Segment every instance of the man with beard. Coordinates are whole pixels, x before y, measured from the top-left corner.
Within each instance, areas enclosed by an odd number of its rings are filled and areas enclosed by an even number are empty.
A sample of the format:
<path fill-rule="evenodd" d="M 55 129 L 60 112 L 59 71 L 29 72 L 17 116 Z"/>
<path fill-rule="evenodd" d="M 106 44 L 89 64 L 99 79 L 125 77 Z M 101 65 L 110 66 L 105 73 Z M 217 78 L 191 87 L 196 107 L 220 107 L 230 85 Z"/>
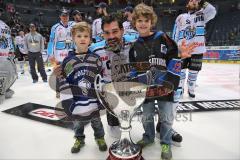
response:
<path fill-rule="evenodd" d="M 103 16 L 107 16 L 107 4 L 103 2 L 100 2 L 99 4 L 95 6 L 96 10 L 97 18 L 93 21 L 92 26 L 92 36 L 93 42 L 98 42 L 102 40 L 103 40 L 102 34 L 103 32 L 101 27 L 102 23 L 102 18 Z"/>
<path fill-rule="evenodd" d="M 135 30 L 134 29 L 131 23 L 132 23 L 132 17 L 133 7 L 129 6 L 128 5 L 125 9 L 124 7 L 124 16 L 126 19 L 127 20 L 123 22 L 124 34 L 133 34 L 137 36 L 138 36 L 138 32 Z"/>
<path fill-rule="evenodd" d="M 133 43 L 135 42 L 136 38 L 135 36 L 125 35 L 124 37 L 123 34 L 124 32 L 122 22 L 116 17 L 118 17 L 116 13 L 113 13 L 109 15 L 104 17 L 103 18 L 101 27 L 103 31 L 103 34 L 104 40 L 100 42 L 94 44 L 90 46 L 90 50 L 100 56 L 102 61 L 103 69 L 102 75 L 105 82 L 111 82 L 113 78 L 118 78 L 113 76 L 118 75 L 112 72 L 111 62 L 113 65 L 113 59 L 118 58 L 120 58 L 122 63 L 128 63 L 129 61 L 129 51 Z M 110 133 L 112 137 L 117 137 L 118 139 L 120 135 L 119 124 L 118 119 L 114 116 L 108 112 L 107 113 L 107 119 L 109 127 L 109 133 Z"/>
<path fill-rule="evenodd" d="M 205 42 L 205 27 L 207 22 L 214 18 L 216 14 L 216 10 L 214 6 L 204 0 L 188 0 L 186 7 L 188 11 L 188 13 L 184 13 L 178 16 L 176 20 L 173 32 L 173 38 L 177 43 L 179 47 L 181 45 L 183 40 L 186 41 L 186 44 L 193 43 L 197 46 L 191 54 L 191 57 L 183 59 L 183 63 L 181 73 L 181 80 L 179 86 L 179 96 L 180 98 L 183 94 L 184 84 L 186 76 L 186 70 L 189 69 L 188 72 L 188 78 L 187 82 L 188 88 L 188 93 L 191 98 L 195 98 L 195 90 L 196 82 L 198 74 L 202 67 L 202 61 L 203 55 L 206 51 Z"/>
<path fill-rule="evenodd" d="M 76 22 L 77 23 L 83 21 L 82 12 L 78 11 L 79 10 L 74 10 L 72 13 L 72 15 L 75 23 Z"/>

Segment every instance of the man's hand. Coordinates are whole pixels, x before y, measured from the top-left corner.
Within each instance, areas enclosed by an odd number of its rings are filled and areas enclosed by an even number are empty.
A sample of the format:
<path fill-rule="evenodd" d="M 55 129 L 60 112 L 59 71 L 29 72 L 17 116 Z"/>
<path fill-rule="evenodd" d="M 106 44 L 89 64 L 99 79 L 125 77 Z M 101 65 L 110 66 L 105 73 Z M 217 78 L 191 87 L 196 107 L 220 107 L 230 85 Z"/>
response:
<path fill-rule="evenodd" d="M 53 74 L 58 78 L 63 78 L 64 76 L 61 65 L 60 64 L 53 55 L 52 57 L 49 58 L 50 63 L 53 65 Z"/>
<path fill-rule="evenodd" d="M 59 63 L 57 66 L 56 64 L 53 68 L 53 74 L 58 78 L 64 78 L 64 76 L 61 65 Z"/>
<path fill-rule="evenodd" d="M 191 54 L 197 46 L 195 43 L 191 43 L 187 45 L 186 42 L 186 40 L 184 39 L 181 44 L 179 48 L 180 52 L 180 57 L 182 58 L 186 58 L 191 57 Z"/>
<path fill-rule="evenodd" d="M 50 62 L 53 66 L 54 67 L 59 64 L 59 63 L 54 56 L 50 56 L 52 57 L 49 57 L 49 60 Z"/>

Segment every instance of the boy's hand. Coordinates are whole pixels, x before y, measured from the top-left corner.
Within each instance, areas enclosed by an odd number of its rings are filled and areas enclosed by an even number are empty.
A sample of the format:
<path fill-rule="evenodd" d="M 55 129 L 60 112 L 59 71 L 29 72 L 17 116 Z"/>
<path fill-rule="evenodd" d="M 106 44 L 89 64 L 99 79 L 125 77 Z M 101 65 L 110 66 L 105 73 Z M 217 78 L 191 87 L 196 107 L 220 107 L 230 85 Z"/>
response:
<path fill-rule="evenodd" d="M 195 43 L 191 43 L 187 45 L 186 42 L 186 40 L 184 39 L 181 44 L 179 48 L 180 50 L 180 57 L 182 58 L 186 58 L 191 57 L 191 54 L 197 46 Z"/>

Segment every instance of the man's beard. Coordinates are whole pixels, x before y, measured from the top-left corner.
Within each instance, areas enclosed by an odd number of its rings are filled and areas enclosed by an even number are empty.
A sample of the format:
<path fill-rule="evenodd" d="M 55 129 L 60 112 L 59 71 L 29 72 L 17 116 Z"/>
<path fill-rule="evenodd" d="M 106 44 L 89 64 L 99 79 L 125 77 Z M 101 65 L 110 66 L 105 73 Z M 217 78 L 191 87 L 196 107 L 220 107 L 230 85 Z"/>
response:
<path fill-rule="evenodd" d="M 186 9 L 187 7 L 187 10 L 191 12 L 191 11 L 194 12 L 200 10 L 200 7 L 195 5 L 194 5 L 190 7 L 187 3 Z"/>
<path fill-rule="evenodd" d="M 121 40 L 117 38 L 111 38 L 113 39 L 108 39 L 107 42 L 107 50 L 115 52 L 115 53 L 120 52 L 122 44 Z"/>

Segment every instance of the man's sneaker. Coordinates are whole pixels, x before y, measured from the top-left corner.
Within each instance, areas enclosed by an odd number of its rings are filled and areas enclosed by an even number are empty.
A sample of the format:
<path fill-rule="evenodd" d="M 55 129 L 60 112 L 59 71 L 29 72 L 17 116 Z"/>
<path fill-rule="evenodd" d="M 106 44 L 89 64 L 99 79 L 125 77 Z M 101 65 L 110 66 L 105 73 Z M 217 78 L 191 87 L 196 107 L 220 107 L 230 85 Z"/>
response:
<path fill-rule="evenodd" d="M 44 79 L 43 82 L 47 83 L 47 79 Z"/>
<path fill-rule="evenodd" d="M 161 151 L 162 149 L 161 155 L 161 159 L 164 160 L 171 160 L 172 156 L 172 153 L 170 145 L 166 144 L 161 144 Z"/>
<path fill-rule="evenodd" d="M 121 135 L 120 127 L 118 126 L 110 126 L 108 125 L 107 131 L 111 137 L 119 139 Z"/>
<path fill-rule="evenodd" d="M 182 137 L 180 134 L 175 131 L 172 132 L 174 132 L 172 136 L 172 140 L 176 142 L 181 143 L 183 138 Z"/>
<path fill-rule="evenodd" d="M 194 93 L 190 93 L 188 90 L 188 93 L 191 98 L 195 98 L 195 94 Z"/>
<path fill-rule="evenodd" d="M 143 140 L 138 141 L 137 143 L 141 148 L 145 148 L 145 147 L 150 145 L 154 143 L 152 142 L 147 142 L 142 139 Z"/>
<path fill-rule="evenodd" d="M 100 151 L 106 151 L 107 150 L 107 146 L 104 138 L 102 137 L 103 138 L 99 138 L 95 139 L 99 148 Z"/>
<path fill-rule="evenodd" d="M 81 150 L 79 149 L 85 145 L 85 144 L 84 140 L 79 140 L 81 139 L 76 138 L 74 145 L 71 149 L 71 153 L 77 153 Z"/>
<path fill-rule="evenodd" d="M 177 132 L 173 130 L 172 129 L 173 134 L 172 132 L 172 145 L 173 145 L 177 147 L 181 147 L 181 143 L 183 139 L 181 135 Z M 159 139 L 160 141 L 160 132 L 156 132 L 156 133 L 155 137 Z"/>
<path fill-rule="evenodd" d="M 37 80 L 33 80 L 33 83 L 37 83 L 39 81 Z"/>

